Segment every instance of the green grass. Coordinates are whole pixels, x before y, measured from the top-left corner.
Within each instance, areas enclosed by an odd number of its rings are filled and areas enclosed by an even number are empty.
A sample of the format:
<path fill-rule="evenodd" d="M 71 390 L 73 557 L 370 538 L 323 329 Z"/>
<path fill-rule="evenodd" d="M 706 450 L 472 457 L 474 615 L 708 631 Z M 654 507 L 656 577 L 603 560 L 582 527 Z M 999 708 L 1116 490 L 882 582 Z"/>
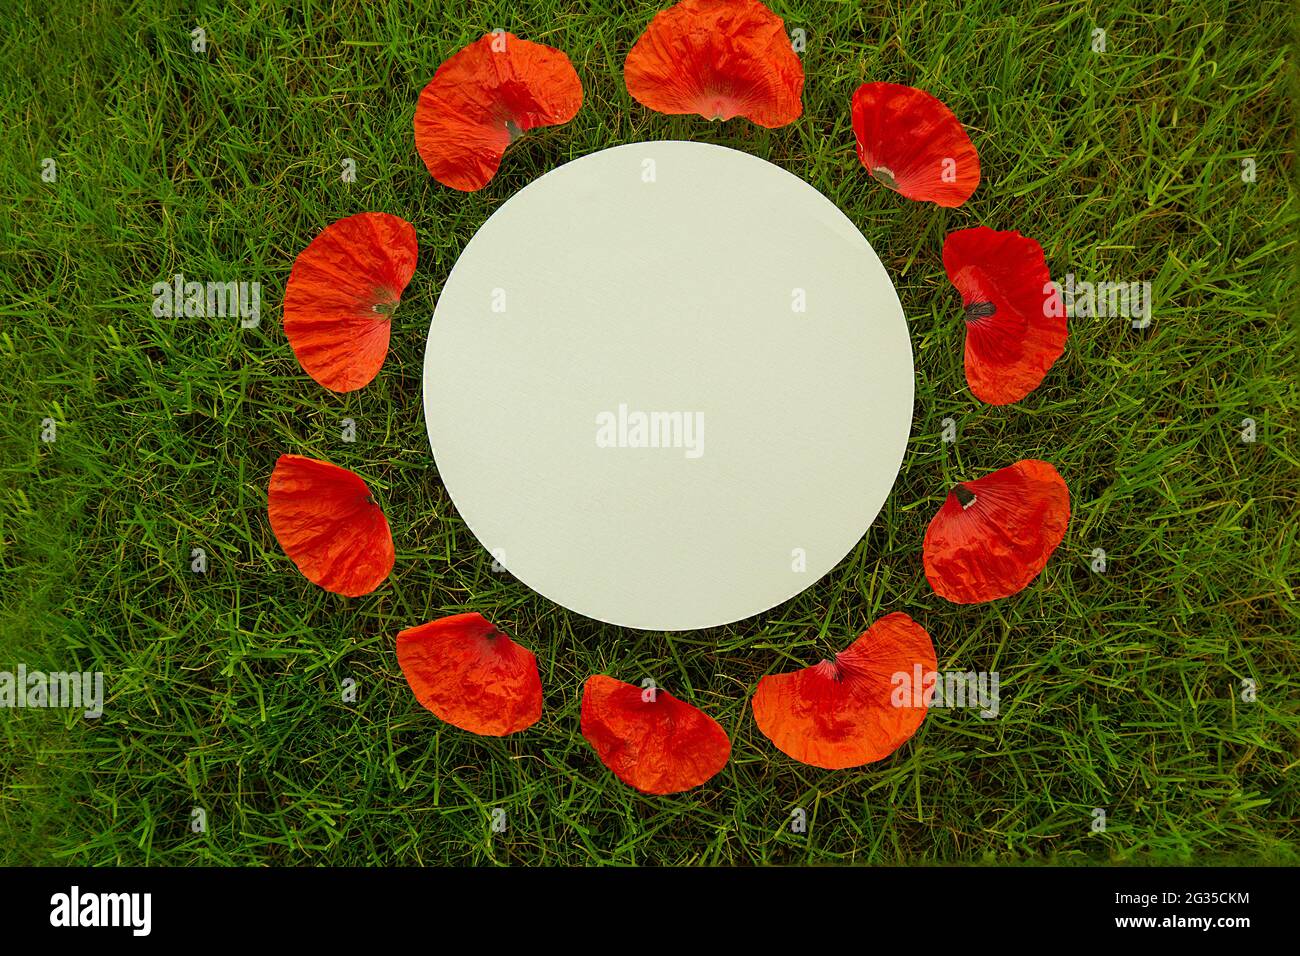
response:
<path fill-rule="evenodd" d="M 98 723 L 58 711 L 0 710 L 0 861 L 91 864 L 1203 862 L 1226 858 L 1296 862 L 1300 716 L 1295 328 L 1296 236 L 1288 3 L 869 4 L 779 1 L 772 8 L 808 34 L 804 117 L 780 131 L 649 114 L 625 93 L 620 66 L 655 4 L 331 2 L 214 4 L 194 18 L 167 4 L 22 0 L 3 30 L 3 271 L 0 669 L 104 670 L 110 698 Z M 457 515 L 432 464 L 420 403 L 423 342 L 441 284 L 474 230 L 507 198 L 549 168 L 607 146 L 665 137 L 726 144 L 773 161 L 817 186 L 863 229 L 894 279 L 911 327 L 918 372 L 914 428 L 903 471 L 880 519 L 842 565 L 801 596 L 756 619 L 697 633 L 643 634 L 593 622 L 559 608 L 499 573 Z M 1001 716 L 936 710 L 900 752 L 868 768 L 830 773 L 791 762 L 756 732 L 747 701 L 760 676 L 818 660 L 891 610 L 906 610 L 932 633 L 942 667 L 1001 672 Z M 1055 277 L 1153 283 L 1154 323 L 1138 332 L 1124 319 L 1075 319 L 1066 354 L 1028 400 L 1004 409 L 979 404 L 964 386 L 959 303 L 941 268 L 944 234 L 980 222 L 1040 239 Z M 366 209 L 401 214 L 418 228 L 421 263 L 396 316 L 389 360 L 373 384 L 346 397 L 326 392 L 300 370 L 279 327 L 279 300 L 295 254 L 330 221 Z M 494 26 L 565 49 L 585 84 L 585 106 L 571 124 L 527 135 L 483 192 L 466 196 L 433 183 L 413 148 L 414 100 L 443 58 Z M 1073 491 L 1073 523 L 1045 573 L 1020 596 L 962 608 L 934 596 L 920 568 L 921 535 L 949 485 L 1028 456 L 1054 461 Z M 505 741 L 478 739 L 442 724 L 413 701 L 393 656 L 398 629 L 466 608 L 483 612 L 538 653 L 547 700 L 539 725 Z M 352 601 L 321 592 L 298 574 L 270 534 L 264 506 L 268 474 L 283 451 L 322 457 L 362 473 L 384 504 L 398 543 L 396 572 L 376 594 Z M 577 731 L 581 682 L 592 672 L 657 682 L 717 717 L 735 742 L 729 766 L 703 788 L 671 798 L 642 797 L 606 773 Z M 984 169 L 976 196 L 957 211 L 909 202 L 872 182 L 854 156 L 847 101 L 864 79 L 913 83 L 941 96 L 969 127 Z M 150 286 L 173 275 L 263 283 L 263 323 L 152 317 Z M 190 548 L 208 550 L 208 574 L 189 573 Z M 788 831 L 793 807 L 808 811 L 809 833 Z M 357 183 L 339 181 L 342 158 L 357 159 Z M 359 423 L 356 444 L 339 441 L 344 416 Z M 207 53 L 190 52 L 192 27 L 207 30 Z M 343 678 L 359 681 L 359 702 L 341 702 Z M 207 810 L 207 832 L 190 832 L 192 807 Z M 1238 440 L 1244 417 L 1259 423 L 1256 443 Z M 507 810 L 508 832 L 490 833 L 494 807 Z M 57 183 L 40 181 L 42 158 L 57 160 Z M 1093 548 L 1108 552 L 1106 574 L 1089 570 Z M 1093 26 L 1107 29 L 1107 52 L 1091 51 Z M 54 444 L 39 440 L 44 417 L 59 423 Z M 956 421 L 957 443 L 939 441 L 944 417 Z M 1257 182 L 1241 181 L 1242 158 L 1256 159 Z M 1107 831 L 1092 833 L 1092 808 L 1107 810 Z M 1259 684 L 1255 703 L 1239 697 L 1245 678 Z"/>

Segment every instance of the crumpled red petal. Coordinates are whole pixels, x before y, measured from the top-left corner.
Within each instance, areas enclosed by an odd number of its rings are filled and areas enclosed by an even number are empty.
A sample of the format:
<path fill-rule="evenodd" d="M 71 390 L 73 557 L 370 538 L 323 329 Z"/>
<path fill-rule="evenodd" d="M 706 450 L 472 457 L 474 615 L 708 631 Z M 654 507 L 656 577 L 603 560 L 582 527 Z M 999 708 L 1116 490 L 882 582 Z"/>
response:
<path fill-rule="evenodd" d="M 566 123 L 579 111 L 583 98 L 582 84 L 564 52 L 502 32 L 488 34 L 446 59 L 419 97 L 414 118 L 416 148 L 435 181 L 464 192 L 481 189 L 495 176 L 508 145 L 530 129 Z"/>
<path fill-rule="evenodd" d="M 923 542 L 923 560 L 926 576 L 936 593 L 954 603 L 979 603 L 1010 596 L 1024 589 L 1044 568 L 1049 558 L 1064 539 L 1070 516 L 1070 498 L 1066 483 L 1052 465 L 1044 461 L 1028 459 L 955 487 L 930 523 Z"/>
<path fill-rule="evenodd" d="M 367 484 L 355 473 L 326 462 L 295 455 L 281 455 L 271 475 L 268 497 L 268 514 L 273 533 L 288 556 L 309 580 L 330 592 L 353 597 L 373 592 L 388 576 L 396 558 L 389 526 L 382 511 L 372 500 Z"/>
<path fill-rule="evenodd" d="M 697 114 L 711 120 L 727 120 L 740 116 L 762 127 L 775 128 L 791 123 L 802 114 L 803 68 L 787 34 L 783 20 L 757 0 L 685 0 L 657 14 L 627 56 L 623 73 L 629 93 L 644 107 L 666 114 Z"/>
<path fill-rule="evenodd" d="M 898 611 L 881 618 L 832 661 L 825 661 L 798 671 L 762 677 L 751 703 L 757 726 L 782 752 L 802 763 L 828 769 L 855 767 L 886 758 L 913 736 L 928 712 L 922 697 L 906 694 L 900 703 L 895 675 L 905 675 L 909 687 L 917 678 L 937 671 L 937 658 L 928 633 L 908 615 Z"/>
<path fill-rule="evenodd" d="M 851 112 L 859 159 L 872 176 L 909 199 L 933 202 L 944 207 L 958 207 L 972 195 L 980 181 L 979 155 L 962 125 L 946 105 L 925 91 L 897 84 L 877 82 L 862 84 L 852 96 Z"/>
<path fill-rule="evenodd" d="M 648 794 L 668 794 L 688 790 L 706 782 L 724 767 L 730 755 L 730 741 L 720 725 L 699 709 L 676 698 L 661 689 L 645 689 L 602 675 L 594 675 L 586 681 L 581 708 L 581 731 L 605 766 L 626 784 Z"/>
<path fill-rule="evenodd" d="M 944 240 L 943 261 L 950 281 L 962 296 L 967 328 L 965 347 L 966 378 L 973 394 L 984 402 L 1001 406 L 1018 401 L 1035 389 L 1064 350 L 1068 332 L 1066 310 L 1058 289 L 1052 283 L 1041 244 L 1015 231 L 998 231 L 982 226 L 953 232 Z"/>
<path fill-rule="evenodd" d="M 397 657 L 404 676 L 419 702 L 443 721 L 470 732 L 487 736 L 504 736 L 524 730 L 539 720 L 543 704 L 541 683 L 534 653 L 512 641 L 480 614 L 471 612 L 446 617 L 401 631 L 397 637 Z"/>
<path fill-rule="evenodd" d="M 415 227 L 398 216 L 374 212 L 353 215 L 332 223 L 299 254 L 292 268 L 285 293 L 283 323 L 286 336 L 301 366 L 316 382 L 333 391 L 348 392 L 361 388 L 373 379 L 385 361 L 389 343 L 391 316 L 415 270 L 418 252 Z"/>

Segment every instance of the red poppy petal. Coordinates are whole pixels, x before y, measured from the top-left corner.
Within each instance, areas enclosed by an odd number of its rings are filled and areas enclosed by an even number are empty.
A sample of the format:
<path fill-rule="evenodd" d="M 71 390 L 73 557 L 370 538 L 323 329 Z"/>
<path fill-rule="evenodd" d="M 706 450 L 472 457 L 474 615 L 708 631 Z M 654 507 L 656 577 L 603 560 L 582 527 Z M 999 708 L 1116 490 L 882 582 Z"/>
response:
<path fill-rule="evenodd" d="M 910 199 L 933 202 L 944 207 L 958 207 L 972 195 L 980 181 L 979 155 L 962 125 L 946 105 L 925 91 L 906 86 L 878 82 L 862 84 L 853 95 L 851 112 L 859 159 L 874 177 Z"/>
<path fill-rule="evenodd" d="M 923 542 L 923 558 L 926 576 L 936 593 L 954 603 L 979 603 L 1010 596 L 1022 590 L 1043 570 L 1050 556 L 1063 540 L 1070 518 L 1069 490 L 1052 464 L 1037 460 L 1024 460 L 973 481 L 960 483 L 949 495 L 929 525 Z"/>
<path fill-rule="evenodd" d="M 730 741 L 720 725 L 698 708 L 679 700 L 660 689 L 645 689 L 597 674 L 586 681 L 581 708 L 581 733 L 595 750 L 601 762 L 623 782 L 645 793 L 666 794 L 688 790 L 704 783 L 724 767 L 730 754 Z"/>
<path fill-rule="evenodd" d="M 352 597 L 371 593 L 386 579 L 394 564 L 395 554 L 390 530 L 382 510 L 372 502 L 367 484 L 355 473 L 329 463 L 295 455 L 281 455 L 271 475 L 268 497 L 268 511 L 272 532 L 288 556 L 309 580 L 330 592 Z"/>
<path fill-rule="evenodd" d="M 784 753 L 803 763 L 828 769 L 855 767 L 887 757 L 914 735 L 926 716 L 924 700 L 918 706 L 910 693 L 900 694 L 895 675 L 906 675 L 909 687 L 915 680 L 918 668 L 922 676 L 937 671 L 937 660 L 932 642 L 926 631 L 905 613 L 896 612 L 879 619 L 833 662 L 828 660 L 801 670 L 761 678 L 751 703 L 758 729 Z"/>
<path fill-rule="evenodd" d="M 419 702 L 442 720 L 461 729 L 485 736 L 503 736 L 527 729 L 539 720 L 542 710 L 542 688 L 534 653 L 512 641 L 481 615 L 473 612 L 450 616 L 401 631 L 397 637 L 397 656 L 404 676 Z"/>
<path fill-rule="evenodd" d="M 494 177 L 509 143 L 530 129 L 566 123 L 579 111 L 583 98 L 582 85 L 566 54 L 552 47 L 519 39 L 508 33 L 489 33 L 444 61 L 419 97 L 414 118 L 415 146 L 434 179 L 446 186 L 463 191 L 480 190 Z"/>
<path fill-rule="evenodd" d="M 1066 311 L 1058 289 L 1052 283 L 1041 244 L 1015 231 L 996 231 L 983 226 L 949 233 L 944 243 L 943 258 L 948 278 L 961 295 L 966 314 L 965 368 L 968 384 L 977 399 L 1000 406 L 1021 400 L 1040 384 L 1050 368 L 1063 353 L 1068 334 Z"/>
<path fill-rule="evenodd" d="M 399 217 L 383 213 L 361 213 L 337 221 L 326 227 L 296 258 L 285 292 L 283 321 L 285 333 L 301 366 L 316 382 L 333 391 L 348 392 L 361 388 L 373 379 L 386 360 L 392 313 L 415 270 L 418 252 L 414 226 Z"/>
<path fill-rule="evenodd" d="M 757 0 L 685 0 L 657 14 L 627 56 L 624 71 L 628 92 L 643 106 L 668 115 L 697 114 L 707 119 L 728 120 L 740 115 L 758 125 L 774 129 L 792 122 L 802 114 L 803 68 L 786 32 L 783 20 Z"/>

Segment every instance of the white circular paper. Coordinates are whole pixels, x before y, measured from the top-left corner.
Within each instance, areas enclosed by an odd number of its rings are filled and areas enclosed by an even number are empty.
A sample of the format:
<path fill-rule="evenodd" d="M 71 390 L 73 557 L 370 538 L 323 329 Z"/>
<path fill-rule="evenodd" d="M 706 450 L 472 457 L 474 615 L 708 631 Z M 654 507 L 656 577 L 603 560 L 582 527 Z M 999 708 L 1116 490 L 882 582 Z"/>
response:
<path fill-rule="evenodd" d="M 908 329 L 894 288 L 868 241 L 833 204 L 803 180 L 755 156 L 708 144 L 662 140 L 611 148 L 573 161 L 531 182 L 494 213 L 466 246 L 440 295 L 429 333 L 424 369 L 424 409 L 438 471 L 462 518 L 499 565 L 543 596 L 587 617 L 639 629 L 686 630 L 734 622 L 771 608 L 815 583 L 855 546 L 883 506 L 903 457 L 912 416 L 913 368 Z"/>

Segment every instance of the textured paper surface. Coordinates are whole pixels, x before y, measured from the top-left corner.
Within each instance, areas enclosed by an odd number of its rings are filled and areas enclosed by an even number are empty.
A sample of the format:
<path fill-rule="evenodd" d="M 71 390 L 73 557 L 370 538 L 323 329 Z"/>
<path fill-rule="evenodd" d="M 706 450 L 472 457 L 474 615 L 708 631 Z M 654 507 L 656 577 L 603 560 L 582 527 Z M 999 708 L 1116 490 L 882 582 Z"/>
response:
<path fill-rule="evenodd" d="M 503 204 L 466 246 L 439 297 L 429 334 L 424 371 L 425 415 L 438 470 L 461 516 L 499 565 L 545 597 L 591 618 L 639 629 L 686 630 L 733 622 L 774 607 L 817 581 L 855 546 L 886 501 L 905 450 L 912 414 L 914 368 L 906 323 L 892 284 L 867 240 L 831 202 L 799 178 L 751 155 L 707 144 L 666 141 L 626 145 L 588 155 L 540 177 Z M 696 448 L 678 431 L 679 447 L 634 447 L 635 429 L 621 429 L 636 413 L 677 412 L 704 426 Z M 613 419 L 614 447 L 601 447 L 599 422 Z"/>

